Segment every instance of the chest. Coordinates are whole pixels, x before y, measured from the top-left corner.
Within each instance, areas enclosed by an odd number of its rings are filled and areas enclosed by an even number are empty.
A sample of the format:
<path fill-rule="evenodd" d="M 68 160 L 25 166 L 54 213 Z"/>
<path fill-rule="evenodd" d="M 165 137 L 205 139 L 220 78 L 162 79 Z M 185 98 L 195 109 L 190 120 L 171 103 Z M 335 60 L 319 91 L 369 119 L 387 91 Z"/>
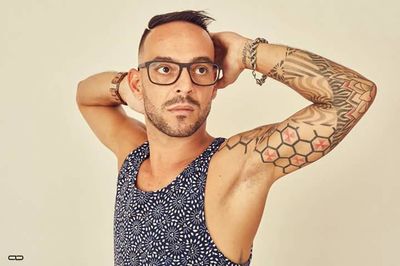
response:
<path fill-rule="evenodd" d="M 179 185 L 186 187 L 194 187 L 205 192 L 205 196 L 204 200 L 207 202 L 206 207 L 212 206 L 215 208 L 209 208 L 210 211 L 218 208 L 226 195 L 229 194 L 229 189 L 232 188 L 232 179 L 226 177 L 234 175 L 235 169 L 222 167 L 218 161 L 218 156 L 214 156 L 210 161 L 207 170 L 204 165 L 188 164 L 179 166 L 175 168 L 155 174 L 151 172 L 148 160 L 143 161 L 140 165 L 135 180 L 135 186 L 140 190 L 146 192 L 154 192 L 174 187 L 179 189 Z"/>
<path fill-rule="evenodd" d="M 240 170 L 240 166 L 237 162 L 231 164 L 217 153 L 210 160 L 207 169 L 203 167 L 194 165 L 190 167 L 185 166 L 163 173 L 163 178 L 157 178 L 153 176 L 146 161 L 143 161 L 138 170 L 135 180 L 135 185 L 140 191 L 153 192 L 157 192 L 161 195 L 160 191 L 168 191 L 168 195 L 161 197 L 157 200 L 154 197 L 152 202 L 145 207 L 141 208 L 135 208 L 135 210 L 141 217 L 146 216 L 152 217 L 159 222 L 161 228 L 166 225 L 170 226 L 176 220 L 178 224 L 176 226 L 181 229 L 188 225 L 179 224 L 182 221 L 190 221 L 192 226 L 199 226 L 200 232 L 202 228 L 207 231 L 220 251 L 229 257 L 234 258 L 241 254 L 250 254 L 250 245 L 253 235 L 237 230 L 239 223 L 235 213 L 227 211 L 232 205 L 233 200 L 231 196 L 236 189 L 235 177 Z M 149 202 L 150 199 L 141 199 L 142 195 L 138 195 L 138 201 Z M 149 193 L 144 193 L 147 197 Z M 249 222 L 249 218 L 245 219 Z"/>

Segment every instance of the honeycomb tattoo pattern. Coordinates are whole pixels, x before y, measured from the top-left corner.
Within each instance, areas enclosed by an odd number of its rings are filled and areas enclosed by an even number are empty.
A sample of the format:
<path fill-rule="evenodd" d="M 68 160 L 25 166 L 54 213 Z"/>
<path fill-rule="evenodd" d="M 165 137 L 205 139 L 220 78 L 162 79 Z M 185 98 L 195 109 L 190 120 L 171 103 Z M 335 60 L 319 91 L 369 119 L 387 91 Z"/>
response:
<path fill-rule="evenodd" d="M 296 128 L 288 124 L 281 130 L 276 129 L 276 133 L 280 140 L 275 142 L 278 144 L 270 143 L 270 139 L 268 139 L 268 143 L 263 149 L 259 149 L 256 145 L 255 151 L 259 153 L 263 162 L 266 163 L 272 163 L 276 166 L 282 168 L 284 173 L 289 173 L 307 164 L 312 162 L 316 154 L 320 155 L 318 158 L 323 156 L 331 144 L 330 135 L 329 137 L 319 136 L 315 130 L 313 130 L 314 136 L 311 140 L 301 139 Z"/>
<path fill-rule="evenodd" d="M 313 130 L 313 136 L 308 139 L 301 138 L 298 132 L 298 127 L 286 123 L 283 128 L 279 129 L 275 126 L 269 128 L 260 135 L 260 131 L 255 133 L 256 137 L 242 134 L 237 138 L 231 138 L 220 147 L 220 149 L 226 148 L 230 150 L 240 145 L 244 146 L 245 153 L 247 153 L 252 142 L 255 142 L 253 151 L 259 153 L 262 163 L 270 163 L 282 169 L 283 173 L 287 174 L 304 166 L 316 160 L 329 152 L 334 132 L 333 130 L 330 136 L 322 136 L 318 134 L 316 130 Z M 263 146 L 259 144 L 263 142 Z"/>

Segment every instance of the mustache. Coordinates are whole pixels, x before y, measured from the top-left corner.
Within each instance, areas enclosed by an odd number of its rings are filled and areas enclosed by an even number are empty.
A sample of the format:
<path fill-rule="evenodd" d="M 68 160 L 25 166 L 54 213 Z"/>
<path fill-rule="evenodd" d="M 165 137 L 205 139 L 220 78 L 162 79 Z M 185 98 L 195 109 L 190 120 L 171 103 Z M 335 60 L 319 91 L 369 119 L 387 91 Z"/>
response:
<path fill-rule="evenodd" d="M 189 104 L 194 105 L 200 107 L 200 104 L 194 99 L 190 96 L 185 97 L 181 96 L 176 97 L 168 101 L 164 104 L 164 107 L 166 107 L 179 103 L 185 104 Z"/>

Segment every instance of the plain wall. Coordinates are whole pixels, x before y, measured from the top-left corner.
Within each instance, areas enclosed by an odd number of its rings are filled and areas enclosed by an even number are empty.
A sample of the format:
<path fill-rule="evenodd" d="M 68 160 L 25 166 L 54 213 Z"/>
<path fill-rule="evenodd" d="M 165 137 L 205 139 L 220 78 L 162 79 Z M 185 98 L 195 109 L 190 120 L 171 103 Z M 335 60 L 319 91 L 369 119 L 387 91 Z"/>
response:
<path fill-rule="evenodd" d="M 400 233 L 400 181 L 396 172 L 399 161 L 399 133 L 400 95 L 398 81 L 400 34 L 399 4 L 395 1 L 376 1 L 372 2 L 351 0 L 321 1 L 301 0 L 293 1 L 74 1 L 0 1 L 0 71 L 2 84 L 0 102 L 0 265 L 59 266 L 113 265 L 113 215 L 117 176 L 117 162 L 112 153 L 98 141 L 80 114 L 75 102 L 76 87 L 79 81 L 95 73 L 111 70 L 124 71 L 137 65 L 137 50 L 139 39 L 150 18 L 156 14 L 185 9 L 205 9 L 217 20 L 209 26 L 210 31 L 233 31 L 250 38 L 263 37 L 270 42 L 311 51 L 357 71 L 377 84 L 378 94 L 370 110 L 340 144 L 324 158 L 281 179 L 271 188 L 254 246 L 253 265 L 295 266 L 355 266 L 399 265 L 398 252 Z M 250 71 L 245 71 L 233 85 L 219 91 L 208 120 L 208 130 L 211 135 L 227 137 L 262 125 L 281 121 L 310 103 L 292 89 L 270 78 L 262 87 L 256 85 Z M 17 263 L 8 261 L 7 255 L 22 254 L 25 258 Z M 126 109 L 134 117 L 144 122 L 143 116 Z"/>

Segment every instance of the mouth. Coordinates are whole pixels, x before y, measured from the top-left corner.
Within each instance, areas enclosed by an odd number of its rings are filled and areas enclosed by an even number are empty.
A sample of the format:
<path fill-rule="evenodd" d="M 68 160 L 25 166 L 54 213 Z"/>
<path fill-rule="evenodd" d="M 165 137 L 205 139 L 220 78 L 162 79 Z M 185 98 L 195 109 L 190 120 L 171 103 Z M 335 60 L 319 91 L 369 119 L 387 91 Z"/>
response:
<path fill-rule="evenodd" d="M 194 107 L 190 105 L 175 105 L 168 109 L 168 111 L 194 111 Z"/>
<path fill-rule="evenodd" d="M 195 110 L 190 109 L 178 108 L 173 108 L 175 109 L 170 109 L 169 111 L 175 114 L 186 115 L 192 114 L 191 113 Z"/>

